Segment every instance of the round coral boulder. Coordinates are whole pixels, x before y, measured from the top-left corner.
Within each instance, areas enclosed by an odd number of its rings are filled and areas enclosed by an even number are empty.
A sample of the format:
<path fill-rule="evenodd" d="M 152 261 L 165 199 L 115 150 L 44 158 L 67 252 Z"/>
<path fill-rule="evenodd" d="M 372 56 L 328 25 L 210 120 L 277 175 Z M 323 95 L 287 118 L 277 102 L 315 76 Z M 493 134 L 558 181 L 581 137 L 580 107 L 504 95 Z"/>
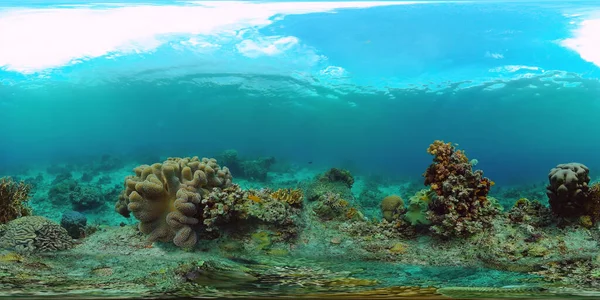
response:
<path fill-rule="evenodd" d="M 548 176 L 550 184 L 547 187 L 547 195 L 549 199 L 549 203 L 553 213 L 560 217 L 568 218 L 579 217 L 585 214 L 585 203 L 589 195 L 589 180 L 590 182 L 589 170 L 585 165 L 578 163 L 568 163 L 566 164 L 560 164 L 551 170 Z"/>

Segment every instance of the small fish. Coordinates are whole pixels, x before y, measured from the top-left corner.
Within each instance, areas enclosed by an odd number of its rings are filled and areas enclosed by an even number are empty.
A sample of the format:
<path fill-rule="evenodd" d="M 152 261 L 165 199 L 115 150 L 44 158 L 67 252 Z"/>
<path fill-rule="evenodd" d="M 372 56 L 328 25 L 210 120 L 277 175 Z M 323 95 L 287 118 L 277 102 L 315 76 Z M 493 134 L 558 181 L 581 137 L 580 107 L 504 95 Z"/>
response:
<path fill-rule="evenodd" d="M 255 195 L 249 195 L 247 198 L 251 200 L 256 203 L 260 203 L 261 202 L 261 198 Z"/>
<path fill-rule="evenodd" d="M 312 161 L 308 161 L 308 164 L 312 164 L 313 162 Z"/>

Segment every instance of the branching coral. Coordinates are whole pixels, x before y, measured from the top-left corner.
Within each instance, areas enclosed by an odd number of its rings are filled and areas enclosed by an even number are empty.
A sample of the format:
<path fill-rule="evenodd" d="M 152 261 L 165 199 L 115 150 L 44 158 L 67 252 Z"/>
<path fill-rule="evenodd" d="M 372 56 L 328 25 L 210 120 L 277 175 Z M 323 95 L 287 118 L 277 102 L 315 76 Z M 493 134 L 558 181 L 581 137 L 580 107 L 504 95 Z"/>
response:
<path fill-rule="evenodd" d="M 497 209 L 487 200 L 487 195 L 494 182 L 484 177 L 481 170 L 473 171 L 472 166 L 463 151 L 455 149 L 452 144 L 437 140 L 428 147 L 427 152 L 434 156 L 433 162 L 424 174 L 425 180 L 425 185 L 429 185 L 431 190 L 436 193 L 429 206 L 428 218 L 432 223 L 432 229 L 434 233 L 447 237 L 454 236 L 467 236 L 478 232 L 491 224 L 493 216 L 497 213 Z"/>
<path fill-rule="evenodd" d="M 0 224 L 4 224 L 17 218 L 31 215 L 31 210 L 27 205 L 31 186 L 22 182 L 16 183 L 9 177 L 5 178 L 0 178 Z"/>
<path fill-rule="evenodd" d="M 197 235 L 193 227 L 199 224 L 202 217 L 202 201 L 210 192 L 214 188 L 221 189 L 232 185 L 232 178 L 227 167 L 221 168 L 214 159 L 192 157 L 194 158 L 170 158 L 161 164 L 143 165 L 134 169 L 136 175 L 127 177 L 125 181 L 125 189 L 115 207 L 120 214 L 128 217 L 130 212 L 140 221 L 139 228 L 141 232 L 148 234 L 150 241 L 172 241 L 179 247 L 193 247 L 197 241 Z"/>
<path fill-rule="evenodd" d="M 18 252 L 39 252 L 61 250 L 70 249 L 73 245 L 72 240 L 65 229 L 59 225 L 43 217 L 37 216 L 27 216 L 12 221 L 5 225 L 3 233 L 0 237 L 0 248 L 13 249 Z"/>

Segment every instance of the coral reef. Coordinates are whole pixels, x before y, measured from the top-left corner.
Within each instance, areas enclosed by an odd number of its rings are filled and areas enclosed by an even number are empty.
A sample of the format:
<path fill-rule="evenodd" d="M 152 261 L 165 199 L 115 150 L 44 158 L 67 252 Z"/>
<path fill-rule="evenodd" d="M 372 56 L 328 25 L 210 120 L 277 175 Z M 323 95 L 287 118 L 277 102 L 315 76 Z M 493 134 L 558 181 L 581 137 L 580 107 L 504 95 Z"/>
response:
<path fill-rule="evenodd" d="M 428 153 L 434 156 L 433 161 L 424 174 L 425 182 L 436 194 L 429 205 L 428 219 L 432 222 L 431 227 L 433 232 L 443 237 L 462 236 L 468 236 L 481 231 L 490 225 L 494 216 L 498 212 L 496 207 L 488 200 L 487 195 L 494 182 L 484 177 L 481 170 L 473 171 L 471 163 L 462 150 L 458 150 L 450 143 L 437 140 L 426 149 Z"/>
<path fill-rule="evenodd" d="M 537 200 L 531 201 L 525 198 L 522 198 L 515 202 L 515 203 L 508 213 L 509 220 L 516 224 L 525 224 L 537 227 L 542 227 L 550 225 L 554 219 L 551 210 L 538 201 Z"/>
<path fill-rule="evenodd" d="M 254 159 L 243 159 L 238 156 L 238 151 L 230 149 L 225 151 L 217 157 L 218 161 L 227 166 L 230 170 L 230 172 L 238 178 L 243 178 L 260 181 L 267 181 L 267 175 L 275 161 L 275 157 L 262 157 Z"/>
<path fill-rule="evenodd" d="M 63 214 L 60 223 L 61 226 L 66 229 L 68 233 L 72 238 L 77 239 L 85 237 L 85 229 L 87 224 L 87 220 L 86 216 L 81 213 L 74 211 L 68 211 Z"/>
<path fill-rule="evenodd" d="M 328 192 L 321 195 L 313 206 L 313 210 L 320 219 L 325 221 L 336 220 L 340 221 L 355 220 L 364 220 L 364 215 L 356 208 L 351 206 L 347 200 L 343 199 L 339 193 Z"/>
<path fill-rule="evenodd" d="M 22 182 L 16 183 L 9 177 L 0 178 L 0 224 L 4 224 L 18 218 L 31 215 L 31 209 L 27 203 L 29 199 L 29 194 L 31 186 Z"/>
<path fill-rule="evenodd" d="M 322 174 L 317 175 L 310 183 L 304 185 L 303 190 L 306 190 L 305 196 L 308 201 L 316 201 L 322 198 L 327 193 L 339 194 L 343 198 L 347 200 L 353 200 L 354 197 L 351 191 L 351 187 L 354 181 L 353 176 L 347 171 L 333 168 Z"/>
<path fill-rule="evenodd" d="M 0 248 L 11 249 L 16 251 L 25 253 L 64 250 L 71 248 L 73 244 L 72 240 L 67 231 L 59 225 L 43 217 L 37 216 L 27 216 L 12 221 L 7 224 L 0 233 Z"/>
<path fill-rule="evenodd" d="M 263 224 L 268 229 L 278 232 L 278 240 L 288 242 L 296 238 L 299 228 L 302 224 L 300 213 L 302 206 L 298 206 L 292 199 L 302 199 L 302 192 L 298 190 L 287 189 L 274 192 L 269 189 L 243 191 L 238 185 L 234 184 L 230 187 L 220 190 L 215 189 L 201 202 L 204 206 L 202 216 L 206 231 L 213 235 L 204 235 L 205 238 L 214 238 L 226 232 L 230 232 L 239 237 L 251 232 Z M 284 191 L 292 191 L 288 195 Z"/>
<path fill-rule="evenodd" d="M 124 216 L 128 216 L 130 212 L 140 221 L 139 226 L 140 231 L 149 235 L 149 241 L 172 241 L 176 245 L 182 247 L 193 247 L 197 241 L 197 235 L 193 227 L 199 224 L 202 211 L 202 200 L 209 195 L 211 190 L 229 187 L 232 183 L 232 177 L 227 167 L 220 168 L 215 159 L 192 157 L 194 158 L 169 158 L 161 164 L 142 165 L 134 169 L 136 176 L 128 176 L 125 181 L 125 188 L 114 208 Z"/>
<path fill-rule="evenodd" d="M 566 164 L 560 164 L 551 170 L 548 176 L 549 180 L 549 184 L 547 187 L 547 195 L 549 199 L 550 206 L 554 214 L 563 218 L 577 218 L 589 214 L 585 210 L 585 203 L 588 198 L 589 189 L 588 184 L 590 180 L 589 174 L 589 170 L 585 165 L 578 163 L 570 163 Z"/>
<path fill-rule="evenodd" d="M 56 178 L 48 193 L 48 196 L 52 203 L 58 206 L 69 205 L 75 210 L 80 211 L 87 211 L 96 209 L 101 207 L 113 200 L 111 192 L 106 193 L 98 186 L 90 184 L 81 184 L 72 178 L 60 179 Z"/>
<path fill-rule="evenodd" d="M 336 168 L 332 168 L 320 176 L 320 180 L 322 181 L 329 182 L 343 182 L 348 188 L 352 188 L 352 186 L 354 183 L 354 178 L 351 173 L 347 170 L 340 169 Z"/>

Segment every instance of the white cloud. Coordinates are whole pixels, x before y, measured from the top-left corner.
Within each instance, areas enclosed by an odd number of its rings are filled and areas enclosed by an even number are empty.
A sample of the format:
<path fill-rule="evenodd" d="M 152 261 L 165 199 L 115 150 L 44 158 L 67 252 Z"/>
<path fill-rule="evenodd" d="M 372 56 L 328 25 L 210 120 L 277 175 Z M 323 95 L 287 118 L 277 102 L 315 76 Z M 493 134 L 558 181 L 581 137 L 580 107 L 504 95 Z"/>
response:
<path fill-rule="evenodd" d="M 566 39 L 561 42 L 561 45 L 577 52 L 581 57 L 583 59 L 600 67 L 600 18 L 595 18 L 582 21 L 577 29 L 573 31 L 573 37 Z"/>
<path fill-rule="evenodd" d="M 108 7 L 67 7 L 44 9 L 15 8 L 0 12 L 0 68 L 27 73 L 64 66 L 77 61 L 109 55 L 114 56 L 131 53 L 140 53 L 152 51 L 179 35 L 224 36 L 236 37 L 242 30 L 267 26 L 273 22 L 271 18 L 282 15 L 330 12 L 340 8 L 363 8 L 379 6 L 421 3 L 425 2 L 391 1 L 335 2 L 258 2 L 212 1 L 210 2 L 190 2 L 183 6 L 119 5 Z M 238 49 L 247 55 L 272 55 L 284 51 L 298 42 L 292 37 L 284 37 L 277 40 L 269 38 L 243 41 Z"/>

